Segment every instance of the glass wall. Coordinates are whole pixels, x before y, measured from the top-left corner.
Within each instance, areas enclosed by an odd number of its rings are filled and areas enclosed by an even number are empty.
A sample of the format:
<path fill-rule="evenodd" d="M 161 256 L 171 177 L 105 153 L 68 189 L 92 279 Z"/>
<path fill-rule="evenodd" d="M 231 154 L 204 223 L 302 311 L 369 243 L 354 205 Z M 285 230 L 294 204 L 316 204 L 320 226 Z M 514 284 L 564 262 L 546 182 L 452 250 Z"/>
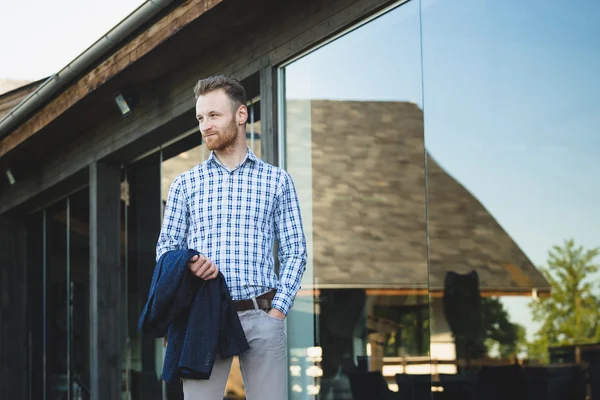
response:
<path fill-rule="evenodd" d="M 600 192 L 594 183 L 600 179 L 600 84 L 596 74 L 600 69 L 600 5 L 590 0 L 571 5 L 538 1 L 412 0 L 381 13 L 280 67 L 282 164 L 291 174 L 298 188 L 309 249 L 309 259 L 303 285 L 286 325 L 290 350 L 290 398 L 342 399 L 383 398 L 489 399 L 530 398 L 549 392 L 561 399 L 584 399 L 600 381 L 600 271 Z"/>
<path fill-rule="evenodd" d="M 575 3 L 532 1 L 421 0 L 425 131 L 427 162 L 429 264 L 431 291 L 431 358 L 457 369 L 452 372 L 463 376 L 463 387 L 474 380 L 480 382 L 479 396 L 483 398 L 531 398 L 547 390 L 558 398 L 584 399 L 586 379 L 593 381 L 592 374 L 597 374 L 600 355 L 600 294 L 597 269 L 600 240 L 600 191 L 596 183 L 600 177 L 600 82 L 597 75 L 600 70 L 600 5 L 590 0 Z"/>
<path fill-rule="evenodd" d="M 31 215 L 28 228 L 28 247 L 31 257 L 28 266 L 28 286 L 29 366 L 29 384 L 32 398 L 59 399 L 82 399 L 89 394 L 89 197 L 87 189 L 83 189 Z"/>
<path fill-rule="evenodd" d="M 399 390 L 396 375 L 429 373 L 429 311 L 426 254 L 425 176 L 418 2 L 408 2 L 389 11 L 281 68 L 284 124 L 282 130 L 285 145 L 281 163 L 291 175 L 298 191 L 307 241 L 309 258 L 301 289 L 287 321 L 290 362 L 289 399 L 335 399 L 384 398 Z M 391 46 L 389 38 L 402 37 Z"/>

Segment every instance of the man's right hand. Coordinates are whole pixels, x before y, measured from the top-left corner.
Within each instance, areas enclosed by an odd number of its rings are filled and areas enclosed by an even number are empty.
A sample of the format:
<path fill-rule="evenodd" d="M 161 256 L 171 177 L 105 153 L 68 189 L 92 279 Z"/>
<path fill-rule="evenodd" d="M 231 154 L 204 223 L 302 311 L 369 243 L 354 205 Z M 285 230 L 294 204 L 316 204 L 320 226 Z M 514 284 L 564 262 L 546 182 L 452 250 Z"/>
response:
<path fill-rule="evenodd" d="M 195 255 L 188 262 L 188 266 L 191 272 L 196 276 L 205 280 L 210 280 L 215 278 L 218 276 L 219 270 L 217 266 L 210 260 L 206 257 L 202 255 Z"/>

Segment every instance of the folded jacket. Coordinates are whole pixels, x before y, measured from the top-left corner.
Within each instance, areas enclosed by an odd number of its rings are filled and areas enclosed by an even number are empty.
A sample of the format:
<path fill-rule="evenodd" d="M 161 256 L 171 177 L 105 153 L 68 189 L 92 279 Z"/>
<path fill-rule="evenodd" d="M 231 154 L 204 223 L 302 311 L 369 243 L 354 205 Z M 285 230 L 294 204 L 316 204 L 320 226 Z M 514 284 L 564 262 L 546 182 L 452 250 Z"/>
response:
<path fill-rule="evenodd" d="M 177 382 L 180 378 L 189 379 L 209 379 L 217 353 L 223 359 L 240 354 L 249 348 L 245 335 L 234 306 L 224 277 L 220 271 L 217 278 L 206 281 L 193 275 L 187 265 L 188 261 L 199 253 L 194 250 L 178 250 L 165 253 L 156 264 L 147 301 L 141 314 L 138 325 L 139 331 L 157 338 L 169 336 L 162 374 L 162 379 L 168 383 Z"/>

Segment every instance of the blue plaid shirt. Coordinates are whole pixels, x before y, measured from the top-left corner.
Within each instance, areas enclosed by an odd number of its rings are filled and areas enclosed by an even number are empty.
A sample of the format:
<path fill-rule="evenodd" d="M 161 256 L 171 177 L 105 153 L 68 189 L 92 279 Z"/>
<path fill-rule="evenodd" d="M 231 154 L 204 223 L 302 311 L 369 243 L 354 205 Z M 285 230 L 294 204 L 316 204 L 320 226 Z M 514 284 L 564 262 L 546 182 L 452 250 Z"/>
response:
<path fill-rule="evenodd" d="M 157 244 L 156 255 L 157 261 L 168 250 L 194 249 L 206 256 L 217 265 L 225 277 L 233 300 L 249 299 L 276 288 L 276 294 L 272 306 L 287 315 L 294 302 L 305 268 L 307 256 L 305 239 L 296 191 L 292 180 L 288 173 L 259 159 L 249 149 L 245 160 L 230 172 L 212 153 L 206 161 L 176 177 L 170 188 L 164 214 L 161 232 Z M 278 277 L 274 270 L 273 245 L 276 238 L 279 242 L 280 271 Z"/>

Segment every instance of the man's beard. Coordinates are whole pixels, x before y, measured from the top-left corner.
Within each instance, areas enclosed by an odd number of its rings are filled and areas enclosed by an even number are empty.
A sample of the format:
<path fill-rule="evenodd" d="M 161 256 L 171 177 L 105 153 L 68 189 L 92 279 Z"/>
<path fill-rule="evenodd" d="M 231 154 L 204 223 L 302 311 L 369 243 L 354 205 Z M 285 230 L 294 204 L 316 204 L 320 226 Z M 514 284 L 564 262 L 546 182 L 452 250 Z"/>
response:
<path fill-rule="evenodd" d="M 234 148 L 237 143 L 238 139 L 237 127 L 234 119 L 230 124 L 223 130 L 216 130 L 210 133 L 214 136 L 204 137 L 203 139 L 204 143 L 209 150 L 214 151 L 222 151 L 226 150 L 230 148 Z"/>

